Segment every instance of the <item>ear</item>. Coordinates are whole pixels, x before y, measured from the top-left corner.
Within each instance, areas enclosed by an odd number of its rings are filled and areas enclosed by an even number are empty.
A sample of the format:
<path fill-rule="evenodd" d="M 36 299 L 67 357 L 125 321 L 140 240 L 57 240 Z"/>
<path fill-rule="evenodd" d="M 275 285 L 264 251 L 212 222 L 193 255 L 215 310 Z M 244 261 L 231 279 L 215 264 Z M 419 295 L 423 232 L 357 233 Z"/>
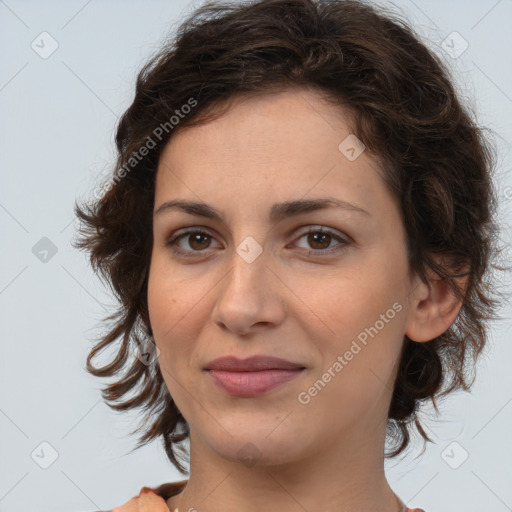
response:
<path fill-rule="evenodd" d="M 458 299 L 445 280 L 441 278 L 430 269 L 429 274 L 429 283 L 425 284 L 417 275 L 416 283 L 410 295 L 411 299 L 405 333 L 412 341 L 423 342 L 429 341 L 444 333 L 455 321 L 463 303 Z M 467 284 L 467 277 L 461 277 L 454 280 L 458 287 L 464 292 Z"/>

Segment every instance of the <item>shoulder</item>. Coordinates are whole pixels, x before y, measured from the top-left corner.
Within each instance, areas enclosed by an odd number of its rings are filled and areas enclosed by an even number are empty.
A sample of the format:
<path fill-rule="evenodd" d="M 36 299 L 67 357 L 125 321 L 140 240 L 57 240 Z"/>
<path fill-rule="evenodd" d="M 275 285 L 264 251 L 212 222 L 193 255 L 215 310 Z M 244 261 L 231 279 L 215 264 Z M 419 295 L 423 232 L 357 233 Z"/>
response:
<path fill-rule="evenodd" d="M 154 492 L 164 499 L 166 500 L 171 497 L 181 492 L 187 484 L 188 480 L 183 480 L 181 481 L 161 484 L 159 487 L 154 488 Z"/>
<path fill-rule="evenodd" d="M 426 512 L 423 509 L 417 508 L 412 509 L 410 508 L 406 508 L 406 512 Z"/>
<path fill-rule="evenodd" d="M 177 494 L 185 487 L 187 480 L 178 482 L 165 483 L 155 487 L 150 487 L 146 486 L 142 487 L 138 495 L 133 497 L 121 506 L 113 508 L 110 512 L 169 512 L 166 501 L 168 498 Z"/>

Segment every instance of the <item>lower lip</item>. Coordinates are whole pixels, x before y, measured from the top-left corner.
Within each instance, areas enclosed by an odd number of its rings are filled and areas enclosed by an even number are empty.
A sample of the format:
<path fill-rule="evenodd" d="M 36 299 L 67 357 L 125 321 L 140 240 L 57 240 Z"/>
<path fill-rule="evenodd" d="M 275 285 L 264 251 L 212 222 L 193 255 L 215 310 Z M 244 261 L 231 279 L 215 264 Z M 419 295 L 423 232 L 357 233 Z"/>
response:
<path fill-rule="evenodd" d="M 215 384 L 221 389 L 229 394 L 237 396 L 256 396 L 267 392 L 282 385 L 303 373 L 303 369 L 291 370 L 273 369 L 271 370 L 238 372 L 217 370 L 209 370 L 208 372 L 211 376 Z"/>

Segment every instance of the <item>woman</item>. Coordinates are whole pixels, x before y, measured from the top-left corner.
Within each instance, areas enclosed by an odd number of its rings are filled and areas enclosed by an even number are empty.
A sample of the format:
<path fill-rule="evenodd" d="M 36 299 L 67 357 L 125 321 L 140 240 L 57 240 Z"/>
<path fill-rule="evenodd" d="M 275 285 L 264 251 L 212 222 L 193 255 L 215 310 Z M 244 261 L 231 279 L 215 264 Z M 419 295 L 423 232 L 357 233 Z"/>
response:
<path fill-rule="evenodd" d="M 243 4 L 210 4 L 195 11 L 180 28 L 176 38 L 142 69 L 138 77 L 135 99 L 120 121 L 116 141 L 119 155 L 114 174 L 91 205 L 75 208 L 83 224 L 79 247 L 89 251 L 92 264 L 111 284 L 121 304 L 110 330 L 87 357 L 88 371 L 97 376 L 111 376 L 128 366 L 126 375 L 104 389 L 104 397 L 118 411 L 143 406 L 147 426 L 137 447 L 161 436 L 169 460 L 185 475 L 183 441 L 190 439 L 189 479 L 147 488 L 114 511 L 229 511 L 234 510 L 411 511 L 385 480 L 384 457 L 395 456 L 406 450 L 413 427 L 429 442 L 416 411 L 421 403 L 470 386 L 468 374 L 487 341 L 487 326 L 499 303 L 490 273 L 496 253 L 495 194 L 491 183 L 492 154 L 483 134 L 459 102 L 445 68 L 405 23 L 382 10 L 354 1 L 264 0 Z M 120 343 L 116 359 L 102 369 L 92 366 L 91 359 L 108 345 Z M 121 398 L 133 389 L 137 393 L 122 403 Z"/>

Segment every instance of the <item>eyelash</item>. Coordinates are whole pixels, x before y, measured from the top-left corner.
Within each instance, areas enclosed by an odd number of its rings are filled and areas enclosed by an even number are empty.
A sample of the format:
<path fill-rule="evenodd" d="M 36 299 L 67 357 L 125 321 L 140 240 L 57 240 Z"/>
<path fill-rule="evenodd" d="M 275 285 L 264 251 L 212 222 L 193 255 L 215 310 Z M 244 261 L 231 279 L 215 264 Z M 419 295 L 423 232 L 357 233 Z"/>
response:
<path fill-rule="evenodd" d="M 307 252 L 307 256 L 322 257 L 335 253 L 339 253 L 346 249 L 350 242 L 341 237 L 334 232 L 328 229 L 316 228 L 311 228 L 306 232 L 302 233 L 297 239 L 298 240 L 307 235 L 314 233 L 318 233 L 330 235 L 341 243 L 333 249 L 321 249 L 311 250 Z M 177 242 L 183 238 L 190 236 L 199 234 L 214 238 L 211 234 L 203 230 L 195 228 L 176 234 L 166 241 L 165 245 L 170 247 L 174 253 L 185 257 L 193 258 L 196 255 L 190 255 L 191 252 L 198 254 L 204 253 L 202 251 L 195 251 L 183 250 L 177 246 Z"/>

